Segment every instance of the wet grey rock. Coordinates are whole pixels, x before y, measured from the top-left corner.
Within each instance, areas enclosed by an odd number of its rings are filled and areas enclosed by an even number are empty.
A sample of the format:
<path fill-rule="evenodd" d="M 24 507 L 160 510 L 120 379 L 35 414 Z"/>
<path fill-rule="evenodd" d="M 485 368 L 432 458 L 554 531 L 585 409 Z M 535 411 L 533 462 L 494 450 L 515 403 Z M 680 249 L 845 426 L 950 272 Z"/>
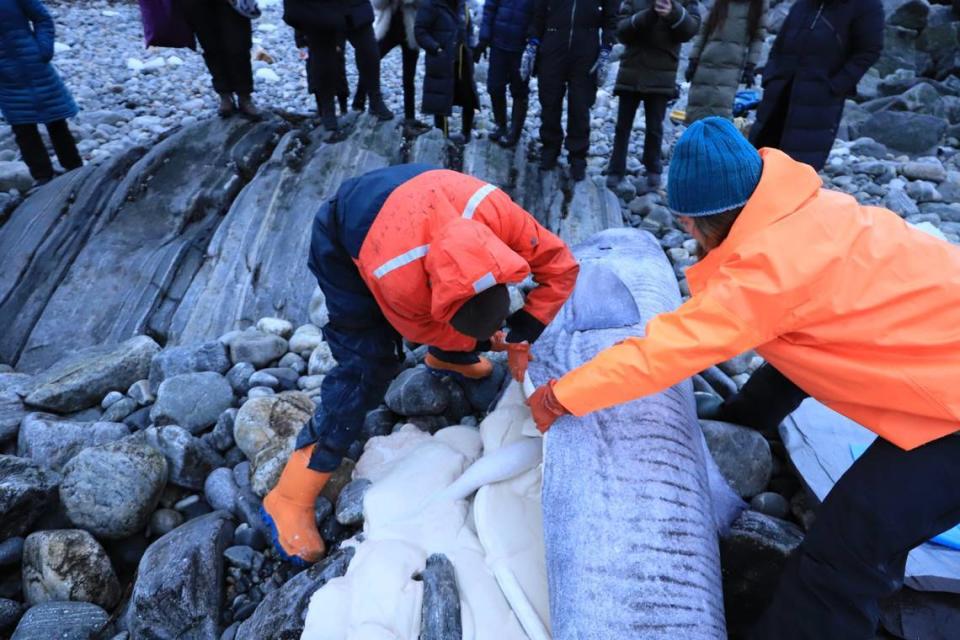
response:
<path fill-rule="evenodd" d="M 720 553 L 723 573 L 724 600 L 727 616 L 728 631 L 732 634 L 749 627 L 766 608 L 775 590 L 785 562 L 802 540 L 803 534 L 796 525 L 751 511 L 744 511 L 733 524 L 728 535 L 720 539 Z"/>
<path fill-rule="evenodd" d="M 233 433 L 236 417 L 238 410 L 233 408 L 225 410 L 218 418 L 217 422 L 213 430 L 210 434 L 204 436 L 209 444 L 221 453 L 226 451 L 233 447 L 235 443 Z"/>
<path fill-rule="evenodd" d="M 237 545 L 227 548 L 224 553 L 224 557 L 230 565 L 245 571 L 256 570 L 258 564 L 262 566 L 264 560 L 263 556 L 249 547 Z"/>
<path fill-rule="evenodd" d="M 96 637 L 106 626 L 110 617 L 101 607 L 85 602 L 46 602 L 32 607 L 23 615 L 10 640 L 38 640 L 42 638 L 55 638 L 59 640 L 89 640 Z"/>
<path fill-rule="evenodd" d="M 0 540 L 23 535 L 29 532 L 36 521 L 56 500 L 56 492 L 61 478 L 58 474 L 45 468 L 30 460 L 12 456 L 0 455 Z"/>
<path fill-rule="evenodd" d="M 344 575 L 355 552 L 353 548 L 337 550 L 326 558 L 293 577 L 280 588 L 267 594 L 250 618 L 242 623 L 236 635 L 236 640 L 258 640 L 296 638 L 302 633 L 306 614 L 312 595 L 330 580 Z"/>
<path fill-rule="evenodd" d="M 226 375 L 228 381 L 236 394 L 241 396 L 246 395 L 251 386 L 250 379 L 252 375 L 256 372 L 256 368 L 251 364 L 247 362 L 240 362 L 233 366 Z"/>
<path fill-rule="evenodd" d="M 224 572 L 223 553 L 232 538 L 233 524 L 229 515 L 223 512 L 215 512 L 190 521 L 159 539 L 148 548 L 139 565 L 138 576 L 132 591 L 126 615 L 127 629 L 133 637 L 148 640 L 163 640 L 177 638 L 217 638 L 219 631 L 218 624 L 220 605 L 223 600 Z"/>
<path fill-rule="evenodd" d="M 308 372 L 310 376 L 325 375 L 331 371 L 337 364 L 333 356 L 329 346 L 326 342 L 321 342 L 313 351 L 309 357 L 308 366 Z"/>
<path fill-rule="evenodd" d="M 138 409 L 138 403 L 131 398 L 124 397 L 110 406 L 102 415 L 101 420 L 105 422 L 121 422 L 131 415 L 135 411 Z"/>
<path fill-rule="evenodd" d="M 101 402 L 101 407 L 105 410 L 123 398 L 124 394 L 118 391 L 112 391 L 106 395 Z"/>
<path fill-rule="evenodd" d="M 937 202 L 943 199 L 933 183 L 926 181 L 912 181 L 907 186 L 907 194 L 912 200 L 918 203 Z"/>
<path fill-rule="evenodd" d="M 336 506 L 336 518 L 339 523 L 346 526 L 355 526 L 363 523 L 363 500 L 366 492 L 372 485 L 372 481 L 362 478 L 353 481 L 346 485 L 339 495 Z"/>
<path fill-rule="evenodd" d="M 267 547 L 267 537 L 259 530 L 252 527 L 243 521 L 236 529 L 234 533 L 234 544 L 249 547 L 257 551 L 264 551 Z"/>
<path fill-rule="evenodd" d="M 223 374 L 227 372 L 231 365 L 225 345 L 215 340 L 198 345 L 173 347 L 165 349 L 156 355 L 151 362 L 149 377 L 151 389 L 156 393 L 163 381 L 172 377 L 189 373 L 212 372 Z"/>
<path fill-rule="evenodd" d="M 387 435 L 391 433 L 394 425 L 398 418 L 387 406 L 383 405 L 369 412 L 365 417 L 362 432 L 362 438 L 367 439 L 374 437 Z"/>
<path fill-rule="evenodd" d="M 876 158 L 885 158 L 889 152 L 887 148 L 883 145 L 870 138 L 862 137 L 854 141 L 850 146 L 850 150 L 853 155 L 860 156 L 866 156 Z"/>
<path fill-rule="evenodd" d="M 322 333 L 318 326 L 310 324 L 299 326 L 289 341 L 289 350 L 295 354 L 299 354 L 301 359 L 308 358 L 317 347 L 323 340 Z M 281 366 L 285 366 L 282 360 L 289 360 L 286 355 L 281 360 Z"/>
<path fill-rule="evenodd" d="M 198 438 L 193 437 L 187 430 L 175 425 L 152 427 L 134 437 L 142 437 L 144 441 L 163 455 L 167 461 L 168 475 L 168 482 L 183 488 L 193 490 L 202 490 L 207 476 L 215 469 L 224 464 L 223 458 L 208 445 Z"/>
<path fill-rule="evenodd" d="M 725 362 L 719 364 L 718 366 L 726 375 L 733 377 L 750 372 L 750 363 L 756 354 L 751 351 L 737 356 Z"/>
<path fill-rule="evenodd" d="M 251 485 L 256 494 L 263 496 L 276 484 L 283 467 L 294 449 L 296 438 L 303 426 L 313 414 L 314 404 L 310 397 L 301 392 L 286 392 L 275 396 L 249 399 L 240 409 L 235 420 L 234 435 L 237 445 L 251 462 Z"/>
<path fill-rule="evenodd" d="M 237 499 L 236 506 L 236 512 L 241 520 L 253 528 L 257 530 L 267 539 L 271 536 L 271 532 L 264 522 L 260 514 L 261 500 L 248 486 L 240 488 Z"/>
<path fill-rule="evenodd" d="M 172 531 L 184 523 L 185 518 L 180 512 L 173 509 L 159 509 L 151 515 L 149 528 L 151 537 L 160 537 Z"/>
<path fill-rule="evenodd" d="M 14 391 L 0 391 L 0 444 L 12 440 L 16 438 L 20 424 L 27 412 L 20 396 Z"/>
<path fill-rule="evenodd" d="M 925 0 L 883 0 L 884 10 L 888 24 L 908 29 L 923 30 L 927 24 L 927 19 L 930 12 L 930 4 Z"/>
<path fill-rule="evenodd" d="M 753 497 L 750 502 L 751 509 L 758 512 L 771 517 L 780 519 L 784 519 L 790 514 L 790 505 L 786 498 L 776 493 L 770 492 L 764 492 Z"/>
<path fill-rule="evenodd" d="M 239 488 L 235 483 L 232 470 L 224 466 L 213 471 L 206 479 L 204 486 L 204 495 L 208 503 L 216 510 L 221 510 L 231 512 L 235 511 L 239 492 Z"/>
<path fill-rule="evenodd" d="M 61 413 L 69 413 L 97 406 L 102 398 L 112 390 L 125 390 L 137 380 L 146 377 L 151 359 L 159 350 L 159 346 L 148 336 L 138 336 L 118 345 L 106 345 L 85 349 L 58 362 L 45 372 L 35 377 L 33 390 L 26 398 L 27 405 Z"/>
<path fill-rule="evenodd" d="M 253 387 L 268 387 L 274 390 L 279 390 L 281 385 L 279 380 L 275 377 L 264 371 L 257 371 L 249 378 L 249 384 Z"/>
<path fill-rule="evenodd" d="M 125 424 L 110 422 L 82 423 L 63 420 L 57 416 L 41 413 L 31 413 L 26 416 L 20 428 L 17 446 L 17 456 L 28 458 L 39 464 L 55 471 L 61 471 L 66 463 L 83 450 L 92 446 L 97 446 L 120 440 L 131 433 Z"/>
<path fill-rule="evenodd" d="M 947 172 L 941 161 L 935 158 L 925 158 L 925 159 L 904 163 L 901 169 L 901 173 L 907 178 L 911 180 L 923 180 L 938 183 L 943 182 L 947 177 Z"/>
<path fill-rule="evenodd" d="M 277 380 L 278 384 L 277 390 L 281 391 L 288 390 L 295 390 L 297 387 L 297 382 L 300 376 L 295 370 L 280 366 L 282 367 L 263 369 L 257 373 L 267 375 Z M 253 378 L 251 378 L 251 385 L 254 384 Z"/>
<path fill-rule="evenodd" d="M 22 605 L 16 601 L 4 598 L 0 598 L 0 633 L 6 633 L 12 630 L 19 621 L 23 613 L 24 609 Z"/>
<path fill-rule="evenodd" d="M 317 498 L 315 505 L 315 519 L 318 527 L 334 513 L 334 506 L 330 499 L 322 496 Z"/>
<path fill-rule="evenodd" d="M 385 402 L 390 409 L 399 415 L 408 416 L 438 416 L 444 413 L 450 401 L 449 391 L 440 378 L 430 372 L 424 367 L 418 367 L 403 371 L 391 384 L 386 393 Z"/>
<path fill-rule="evenodd" d="M 288 342 L 284 339 L 275 335 L 256 332 L 245 332 L 233 338 L 230 344 L 230 356 L 233 363 L 247 362 L 260 369 L 279 359 L 288 351 Z"/>
<path fill-rule="evenodd" d="M 435 554 L 427 557 L 425 569 L 421 574 L 424 591 L 423 595 L 420 640 L 454 640 L 462 637 L 462 631 L 459 590 L 453 565 L 444 554 Z"/>
<path fill-rule="evenodd" d="M 66 601 L 89 602 L 109 610 L 120 600 L 120 584 L 104 549 L 88 532 L 79 530 L 38 531 L 28 536 L 24 544 L 23 561 L 23 591 L 26 603 L 32 606 L 43 602 Z"/>
<path fill-rule="evenodd" d="M 462 419 L 468 415 L 472 414 L 475 410 L 467 397 L 462 385 L 451 377 L 443 378 L 444 384 L 448 390 L 450 399 L 446 410 L 444 414 L 450 424 L 459 424 Z"/>
<path fill-rule="evenodd" d="M 136 431 L 142 431 L 152 424 L 150 416 L 152 405 L 151 405 L 140 408 L 122 421 L 132 429 Z"/>
<path fill-rule="evenodd" d="M 21 562 L 23 549 L 24 539 L 20 537 L 12 537 L 0 542 L 0 568 L 4 568 L 14 566 L 19 566 Z"/>
<path fill-rule="evenodd" d="M 251 466 L 250 462 L 245 460 L 232 467 L 234 479 L 238 487 L 242 488 L 245 487 L 250 488 L 250 472 Z"/>
<path fill-rule="evenodd" d="M 75 525 L 105 539 L 122 539 L 143 530 L 156 506 L 167 480 L 167 462 L 163 455 L 148 445 L 124 440 L 83 450 L 65 465 L 60 490 L 60 498 L 68 516 Z"/>
<path fill-rule="evenodd" d="M 146 406 L 154 403 L 156 399 L 155 392 L 151 387 L 149 380 L 144 379 L 136 382 L 127 390 L 127 395 L 136 402 L 138 406 Z"/>
<path fill-rule="evenodd" d="M 870 116 L 859 128 L 860 135 L 867 136 L 895 151 L 916 155 L 925 155 L 936 147 L 942 140 L 947 127 L 947 122 L 941 118 L 920 114 L 905 112 L 881 111 Z"/>
<path fill-rule="evenodd" d="M 265 386 L 253 386 L 248 392 L 248 399 L 260 398 L 269 397 L 276 395 L 276 393 L 273 388 Z"/>
<path fill-rule="evenodd" d="M 888 208 L 903 217 L 915 215 L 919 212 L 919 208 L 906 192 L 902 186 L 898 185 L 891 187 L 884 199 L 884 205 Z"/>
<path fill-rule="evenodd" d="M 278 366 L 281 368 L 291 369 L 296 372 L 298 376 L 304 375 L 307 371 L 307 361 L 296 353 L 288 353 L 280 359 Z M 292 346 L 290 346 L 292 352 L 294 350 Z"/>
<path fill-rule="evenodd" d="M 759 432 L 737 425 L 711 420 L 702 420 L 701 425 L 709 449 L 723 476 L 738 495 L 748 499 L 764 491 L 772 474 L 772 456 L 768 443 Z"/>
<path fill-rule="evenodd" d="M 33 186 L 34 182 L 25 163 L 18 161 L 0 161 L 0 192 L 16 190 L 23 192 L 27 191 Z"/>
<path fill-rule="evenodd" d="M 737 393 L 738 389 L 736 383 L 725 373 L 720 368 L 715 366 L 704 371 L 700 374 L 713 390 L 723 398 L 727 398 Z"/>
<path fill-rule="evenodd" d="M 448 427 L 451 423 L 445 416 L 412 416 L 406 419 L 406 423 L 412 424 L 422 431 L 426 433 L 434 434 L 441 429 Z M 351 453 L 358 456 L 358 451 L 352 448 Z M 363 452 L 361 448 L 359 452 Z"/>
<path fill-rule="evenodd" d="M 193 434 L 197 434 L 214 425 L 222 412 L 229 408 L 233 402 L 233 392 L 227 380 L 219 373 L 211 372 L 202 372 L 177 375 L 167 379 L 160 385 L 156 401 L 151 412 L 151 419 L 158 425 L 179 425 Z"/>

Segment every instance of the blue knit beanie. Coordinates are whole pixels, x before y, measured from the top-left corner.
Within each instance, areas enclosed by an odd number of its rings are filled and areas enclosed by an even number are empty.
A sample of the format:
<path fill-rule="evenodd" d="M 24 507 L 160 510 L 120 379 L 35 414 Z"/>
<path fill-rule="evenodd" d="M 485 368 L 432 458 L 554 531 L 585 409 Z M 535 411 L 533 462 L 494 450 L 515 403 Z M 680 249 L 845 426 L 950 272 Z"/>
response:
<path fill-rule="evenodd" d="M 743 206 L 750 198 L 759 182 L 762 171 L 762 160 L 757 151 L 734 126 L 730 121 L 719 117 L 710 117 L 696 122 L 687 129 L 676 144 L 669 167 L 668 204 L 675 214 L 693 217 L 714 215 Z"/>

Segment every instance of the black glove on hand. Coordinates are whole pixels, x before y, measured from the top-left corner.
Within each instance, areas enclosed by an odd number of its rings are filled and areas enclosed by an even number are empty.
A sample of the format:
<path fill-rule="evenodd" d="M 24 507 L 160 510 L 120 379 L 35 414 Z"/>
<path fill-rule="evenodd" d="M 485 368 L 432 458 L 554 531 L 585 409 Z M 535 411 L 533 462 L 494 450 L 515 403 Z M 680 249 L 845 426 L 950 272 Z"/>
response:
<path fill-rule="evenodd" d="M 546 328 L 544 324 L 523 309 L 521 309 L 507 318 L 506 323 L 508 330 L 506 341 L 510 343 L 528 342 L 531 344 L 535 342 Z"/>
<path fill-rule="evenodd" d="M 474 62 L 478 62 L 481 58 L 487 55 L 488 43 L 480 41 L 473 50 L 473 58 Z"/>
<path fill-rule="evenodd" d="M 687 82 L 691 82 L 695 74 L 699 61 L 697 58 L 691 58 L 689 61 L 684 75 Z"/>
<path fill-rule="evenodd" d="M 747 64 L 743 70 L 743 74 L 740 82 L 748 88 L 752 88 L 755 84 L 755 78 L 756 74 L 755 65 L 751 64 Z"/>

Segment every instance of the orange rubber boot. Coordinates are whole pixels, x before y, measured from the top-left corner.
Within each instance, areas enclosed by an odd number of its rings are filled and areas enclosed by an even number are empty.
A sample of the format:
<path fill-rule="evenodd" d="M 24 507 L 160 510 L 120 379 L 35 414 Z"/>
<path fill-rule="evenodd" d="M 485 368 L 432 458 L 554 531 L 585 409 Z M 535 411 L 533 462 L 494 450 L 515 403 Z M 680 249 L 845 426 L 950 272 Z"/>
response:
<path fill-rule="evenodd" d="M 305 566 L 322 558 L 326 549 L 315 522 L 315 502 L 332 474 L 313 471 L 307 466 L 316 445 L 294 451 L 285 466 L 277 484 L 263 500 L 261 515 L 272 533 L 274 545 L 283 558 L 299 566 Z"/>
<path fill-rule="evenodd" d="M 478 363 L 468 364 L 457 364 L 444 361 L 432 354 L 428 353 L 424 361 L 425 365 L 431 369 L 459 374 L 469 379 L 482 379 L 490 376 L 493 371 L 493 366 L 491 362 L 484 357 L 480 356 Z"/>

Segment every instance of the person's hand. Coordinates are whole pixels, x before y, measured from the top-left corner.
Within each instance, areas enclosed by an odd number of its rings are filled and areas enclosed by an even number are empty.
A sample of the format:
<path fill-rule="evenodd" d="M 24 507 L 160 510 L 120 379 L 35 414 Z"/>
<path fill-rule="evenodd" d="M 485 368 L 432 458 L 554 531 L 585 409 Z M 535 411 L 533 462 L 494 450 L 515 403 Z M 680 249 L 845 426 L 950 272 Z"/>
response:
<path fill-rule="evenodd" d="M 654 6 L 654 10 L 659 16 L 664 17 L 668 16 L 672 12 L 673 8 L 672 0 L 656 0 Z"/>
<path fill-rule="evenodd" d="M 590 69 L 590 73 L 594 75 L 597 88 L 603 87 L 606 83 L 609 71 L 609 62 L 610 50 L 606 48 L 600 49 L 600 51 L 594 64 Z"/>
<path fill-rule="evenodd" d="M 510 342 L 510 336 L 501 331 L 495 334 L 491 339 L 491 350 L 495 352 L 507 352 L 508 358 L 508 367 L 513 378 L 517 381 L 522 383 L 525 377 L 529 362 L 534 359 L 530 353 L 531 344 L 527 341 L 515 342 Z"/>
<path fill-rule="evenodd" d="M 755 84 L 755 78 L 756 74 L 755 65 L 748 63 L 744 68 L 741 80 L 741 84 L 745 85 L 746 88 L 752 88 Z"/>
<path fill-rule="evenodd" d="M 528 82 L 533 73 L 535 63 L 538 49 L 538 41 L 531 39 L 527 44 L 525 49 L 522 55 L 520 67 L 520 75 L 523 82 Z"/>
<path fill-rule="evenodd" d="M 487 55 L 488 45 L 485 41 L 480 41 L 477 45 L 473 50 L 473 58 L 476 63 L 483 57 Z"/>
<path fill-rule="evenodd" d="M 541 433 L 545 433 L 557 419 L 570 413 L 560 403 L 556 397 L 553 389 L 557 380 L 551 380 L 546 384 L 540 387 L 528 398 L 527 403 L 531 410 L 531 413 L 537 428 Z"/>
<path fill-rule="evenodd" d="M 685 78 L 687 82 L 691 82 L 695 75 L 698 66 L 699 60 L 696 58 L 690 58 L 685 73 Z"/>

